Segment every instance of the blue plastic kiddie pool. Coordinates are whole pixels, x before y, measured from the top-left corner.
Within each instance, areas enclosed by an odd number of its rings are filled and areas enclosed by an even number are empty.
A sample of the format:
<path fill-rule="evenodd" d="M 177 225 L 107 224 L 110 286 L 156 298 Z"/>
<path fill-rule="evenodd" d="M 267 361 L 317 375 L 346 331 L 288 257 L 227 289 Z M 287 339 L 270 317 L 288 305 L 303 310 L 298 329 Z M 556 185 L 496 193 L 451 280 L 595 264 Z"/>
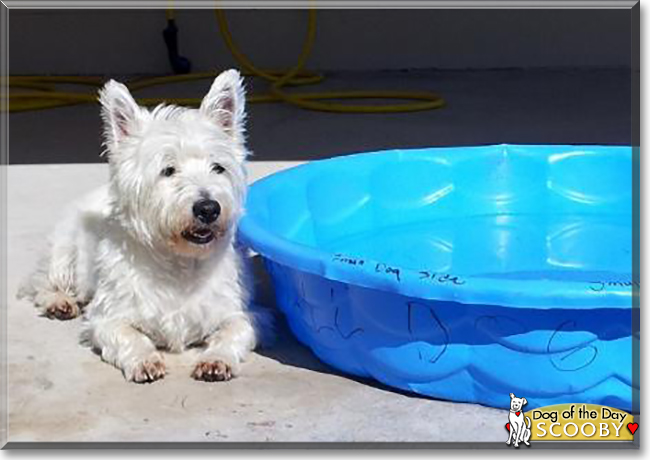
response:
<path fill-rule="evenodd" d="M 387 385 L 437 398 L 508 408 L 511 392 L 528 400 L 527 409 L 558 403 L 595 403 L 631 411 L 632 405 L 632 346 L 637 339 L 638 309 L 631 306 L 639 284 L 632 279 L 632 153 L 630 147 L 500 145 L 496 146 L 399 150 L 351 155 L 311 163 L 283 171 L 256 182 L 250 189 L 246 215 L 240 225 L 240 241 L 261 255 L 272 278 L 278 303 L 295 335 L 323 361 L 346 373 L 375 379 Z"/>

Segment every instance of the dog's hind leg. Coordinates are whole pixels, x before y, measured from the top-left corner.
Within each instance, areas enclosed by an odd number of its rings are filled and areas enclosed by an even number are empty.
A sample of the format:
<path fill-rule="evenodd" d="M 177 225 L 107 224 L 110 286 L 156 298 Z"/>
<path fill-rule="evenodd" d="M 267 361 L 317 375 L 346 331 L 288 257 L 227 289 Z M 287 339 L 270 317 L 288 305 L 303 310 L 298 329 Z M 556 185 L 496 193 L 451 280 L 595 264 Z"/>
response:
<path fill-rule="evenodd" d="M 529 417 L 525 417 L 525 418 L 527 422 L 527 427 L 525 421 L 523 429 L 524 429 L 523 442 L 527 445 L 525 446 L 530 446 L 530 445 L 529 441 L 532 433 L 531 428 L 531 422 Z"/>
<path fill-rule="evenodd" d="M 36 270 L 19 290 L 18 298 L 29 298 L 43 314 L 51 318 L 55 318 L 64 320 L 73 318 L 79 315 L 80 308 L 77 296 L 78 292 L 76 286 L 76 268 L 78 257 L 78 249 L 76 243 L 77 231 L 75 227 L 76 215 L 70 215 L 56 227 L 51 239 L 49 251 L 41 260 Z"/>
<path fill-rule="evenodd" d="M 31 300 L 44 316 L 63 320 L 74 318 L 80 314 L 82 306 L 89 302 L 94 292 L 94 253 L 97 243 L 97 229 L 101 224 L 105 211 L 102 205 L 102 197 L 106 193 L 102 190 L 88 196 L 80 206 L 70 208 L 65 216 L 56 226 L 51 236 L 48 251 L 41 259 L 36 270 L 22 285 L 17 296 Z"/>

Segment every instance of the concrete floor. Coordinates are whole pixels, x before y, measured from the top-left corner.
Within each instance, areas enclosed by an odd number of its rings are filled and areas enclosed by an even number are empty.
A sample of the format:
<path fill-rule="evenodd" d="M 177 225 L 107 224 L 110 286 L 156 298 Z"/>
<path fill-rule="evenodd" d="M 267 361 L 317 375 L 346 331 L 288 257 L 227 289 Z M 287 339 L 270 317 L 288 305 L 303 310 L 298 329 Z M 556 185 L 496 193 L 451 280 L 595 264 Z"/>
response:
<path fill-rule="evenodd" d="M 458 404 L 410 396 L 375 384 L 351 379 L 320 363 L 308 350 L 299 344 L 284 327 L 278 345 L 254 355 L 239 378 L 227 383 L 209 384 L 190 380 L 190 356 L 168 356 L 169 374 L 163 381 L 144 386 L 125 383 L 120 373 L 78 344 L 80 321 L 58 322 L 38 317 L 31 305 L 14 300 L 18 283 L 32 268 L 49 232 L 67 202 L 107 180 L 105 164 L 64 164 L 98 162 L 99 142 L 99 119 L 96 106 L 82 106 L 49 111 L 18 114 L 10 116 L 10 166 L 8 172 L 8 364 L 9 442 L 44 441 L 198 441 L 225 442 L 247 441 L 394 442 L 496 442 L 504 445 L 506 412 L 471 404 Z M 250 166 L 252 179 L 294 164 L 286 160 L 301 160 L 379 148 L 500 143 L 593 143 L 630 144 L 630 83 L 628 71 L 497 71 L 493 72 L 415 72 L 368 75 L 354 74 L 329 80 L 325 88 L 361 87 L 440 90 L 450 104 L 444 110 L 400 115 L 341 115 L 307 112 L 281 105 L 251 106 L 250 141 L 257 156 Z M 176 88 L 194 96 L 207 82 Z M 268 285 L 260 295 L 270 300 Z M 64 163 L 25 166 L 18 163 Z M 150 93 L 168 94 L 169 90 L 157 89 Z"/>

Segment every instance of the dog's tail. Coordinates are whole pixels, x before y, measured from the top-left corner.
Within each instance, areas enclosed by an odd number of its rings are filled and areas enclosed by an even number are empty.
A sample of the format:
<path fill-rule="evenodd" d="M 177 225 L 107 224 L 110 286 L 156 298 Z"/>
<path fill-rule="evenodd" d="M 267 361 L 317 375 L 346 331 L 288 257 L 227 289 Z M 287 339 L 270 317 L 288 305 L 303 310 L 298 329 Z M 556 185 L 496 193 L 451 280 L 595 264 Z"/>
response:
<path fill-rule="evenodd" d="M 531 421 L 529 417 L 527 415 L 525 418 L 527 422 L 527 426 L 529 430 L 531 427 Z"/>

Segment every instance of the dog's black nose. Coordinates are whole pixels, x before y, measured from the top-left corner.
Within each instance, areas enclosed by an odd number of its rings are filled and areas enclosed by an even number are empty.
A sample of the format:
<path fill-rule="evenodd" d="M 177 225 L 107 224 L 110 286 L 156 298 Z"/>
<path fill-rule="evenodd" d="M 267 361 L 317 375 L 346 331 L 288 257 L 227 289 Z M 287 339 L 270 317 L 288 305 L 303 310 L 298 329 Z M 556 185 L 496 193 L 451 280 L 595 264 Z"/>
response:
<path fill-rule="evenodd" d="M 201 222 L 205 224 L 210 224 L 217 220 L 219 216 L 221 209 L 220 205 L 217 201 L 213 200 L 206 199 L 202 199 L 194 203 L 193 208 L 193 213 L 196 218 Z"/>

